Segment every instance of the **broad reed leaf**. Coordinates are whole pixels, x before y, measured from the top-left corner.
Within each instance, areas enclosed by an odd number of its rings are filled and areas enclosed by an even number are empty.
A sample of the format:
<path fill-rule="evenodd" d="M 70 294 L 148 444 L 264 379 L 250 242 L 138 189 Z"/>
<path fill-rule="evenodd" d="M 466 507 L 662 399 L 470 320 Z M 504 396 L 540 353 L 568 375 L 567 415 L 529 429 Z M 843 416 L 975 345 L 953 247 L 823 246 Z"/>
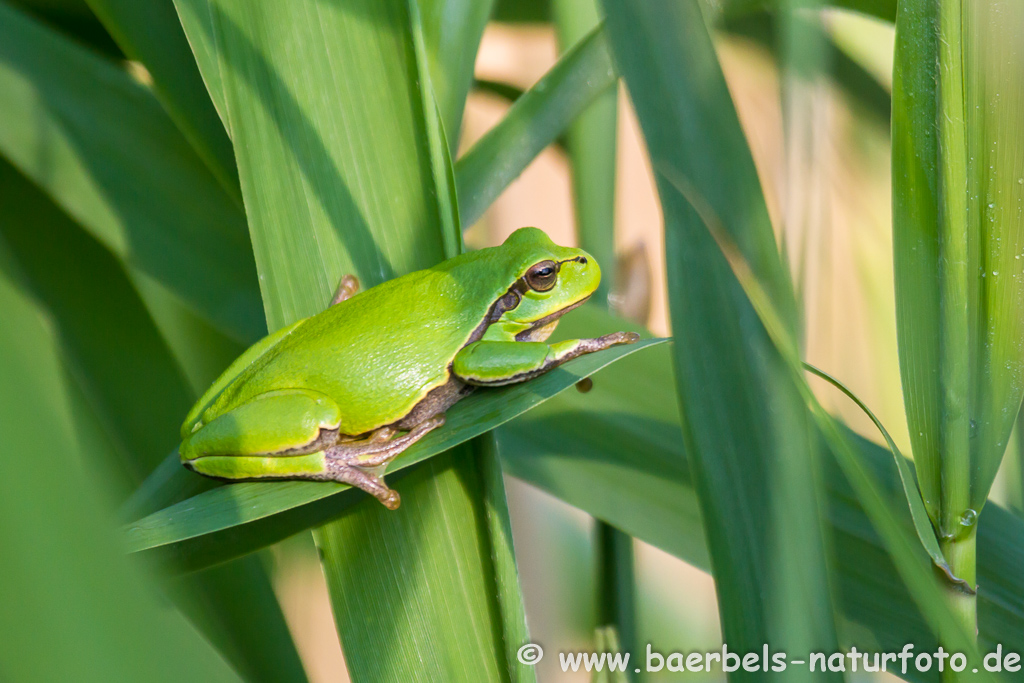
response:
<path fill-rule="evenodd" d="M 701 507 L 715 579 L 724 641 L 737 650 L 756 651 L 765 643 L 776 643 L 790 653 L 829 650 L 838 646 L 820 520 L 820 460 L 803 401 L 788 376 L 787 366 L 739 286 L 697 211 L 664 177 L 657 178 L 666 229 L 666 254 L 677 385 L 684 422 L 683 437 Z M 617 64 L 626 81 L 655 169 L 664 166 L 677 170 L 725 227 L 778 302 L 785 329 L 795 332 L 797 316 L 793 288 L 781 261 L 755 169 L 697 1 L 633 3 L 605 0 L 606 28 Z M 804 672 L 809 680 L 829 680 L 832 674 Z M 754 680 L 754 674 L 736 671 L 732 680 Z"/>
<path fill-rule="evenodd" d="M 330 524 L 317 534 L 317 545 L 324 558 L 324 571 L 330 587 L 335 616 L 345 647 L 348 667 L 373 681 L 509 681 L 511 664 L 507 658 L 488 533 L 464 524 L 464 520 L 482 520 L 486 513 L 472 471 L 478 461 L 467 444 L 429 461 L 403 479 L 403 514 L 389 516 L 376 502 L 354 506 L 343 519 Z M 417 604 L 413 596 L 426 592 L 427 597 Z M 512 589 L 518 594 L 518 581 Z"/>
<path fill-rule="evenodd" d="M 893 95 L 893 213 L 897 324 L 901 375 L 915 464 L 926 507 L 940 535 L 949 530 L 948 519 L 944 519 L 943 478 L 948 493 L 956 492 L 961 513 L 969 506 L 969 378 L 968 245 L 965 140 L 962 82 L 944 83 L 941 87 L 952 100 L 944 107 L 940 95 L 940 66 L 939 3 L 908 3 L 897 24 Z M 962 70 L 951 65 L 960 59 L 960 55 L 942 55 L 948 77 L 962 78 Z M 947 49 L 960 50 L 960 37 Z M 948 143 L 946 155 L 939 152 Z M 941 120 L 951 114 L 955 120 Z"/>
<path fill-rule="evenodd" d="M 414 51 L 416 67 L 416 80 L 419 91 L 419 100 L 430 162 L 431 175 L 445 257 L 450 258 L 463 253 L 462 235 L 451 154 L 433 84 L 432 72 L 424 30 L 417 0 L 409 0 L 408 7 L 410 26 L 409 31 Z"/>
<path fill-rule="evenodd" d="M 484 581 L 483 594 L 490 593 L 498 627 L 491 633 L 494 641 L 476 649 L 486 651 L 486 645 L 494 645 L 494 655 L 485 658 L 485 663 L 497 665 L 499 678 L 522 683 L 537 683 L 534 669 L 518 661 L 517 650 L 530 641 L 514 551 L 510 517 L 501 467 L 493 434 L 485 433 L 423 468 L 428 480 L 423 483 L 432 491 L 440 491 L 448 482 L 465 491 L 463 495 L 449 495 L 443 504 L 428 507 L 421 504 L 416 511 L 427 519 L 433 514 L 438 520 L 419 524 L 424 528 L 445 534 L 453 545 L 458 539 L 481 545 L 476 556 L 490 561 L 482 573 L 470 573 Z M 439 216 L 446 257 L 452 257 L 464 251 L 453 162 L 430 73 L 439 69 L 428 57 L 428 52 L 444 50 L 455 52 L 452 45 L 440 45 L 462 29 L 467 6 L 464 0 L 455 0 L 445 12 L 440 32 L 427 44 L 419 9 L 419 0 L 408 0 L 410 22 Z M 362 575 L 385 573 L 390 569 L 377 554 L 362 553 L 363 561 L 353 563 L 342 560 L 334 569 L 348 573 L 357 585 L 366 585 Z M 463 36 L 462 59 L 451 58 L 453 71 L 460 66 L 472 67 L 473 59 L 465 59 L 476 52 L 483 26 L 482 20 L 479 29 Z M 452 583 L 465 589 L 466 568 L 474 568 L 474 556 L 470 555 L 445 565 L 453 574 Z M 447 520 L 460 517 L 481 519 L 485 530 L 463 534 Z M 463 641 L 484 636 L 472 626 L 466 638 L 454 631 L 465 623 L 458 622 L 445 637 Z M 456 104 L 461 107 L 467 94 L 468 84 L 460 83 L 455 96 L 462 98 Z M 380 661 L 370 655 L 367 668 L 383 673 Z M 343 532 L 352 530 L 353 522 L 342 522 L 337 525 Z M 423 558 L 429 565 L 442 566 L 435 559 Z M 391 585 L 383 582 L 378 589 L 387 591 Z M 411 677 L 390 672 L 393 679 Z M 428 645 L 427 652 L 443 651 Z M 417 471 L 410 478 L 410 484 L 420 475 Z M 447 469 L 432 475 L 429 469 Z M 360 654 L 372 651 L 372 647 L 360 649 Z M 372 515 L 387 514 L 376 508 Z M 353 632 L 361 629 L 357 623 L 352 625 Z M 373 588 L 361 594 L 373 596 Z M 449 75 L 442 71 L 438 75 L 443 79 Z M 489 13 L 490 6 L 481 2 Z"/>
<path fill-rule="evenodd" d="M 301 482 L 258 483 L 248 482 L 221 486 L 166 508 L 127 526 L 126 542 L 130 551 L 157 550 L 184 563 L 184 568 L 193 569 L 252 551 L 334 517 L 348 506 L 366 498 L 366 494 L 340 484 Z M 648 340 L 581 357 L 529 382 L 476 392 L 458 403 L 448 412 L 445 426 L 430 433 L 404 453 L 389 466 L 389 473 L 397 472 L 480 435 L 524 413 L 621 358 L 665 340 Z M 206 481 L 179 467 L 176 452 L 164 474 L 166 481 L 160 488 L 184 481 Z M 276 520 L 281 532 L 251 531 L 243 527 L 259 523 L 269 527 L 273 517 L 288 514 L 287 519 Z M 400 482 L 396 488 L 405 495 Z M 331 505 L 313 505 L 321 501 Z"/>
<path fill-rule="evenodd" d="M 0 203 L 6 208 L 0 232 L 25 288 L 49 316 L 67 374 L 67 382 L 81 398 L 70 407 L 82 444 L 88 443 L 87 426 L 98 436 L 84 453 L 81 466 L 92 470 L 115 497 L 133 489 L 152 471 L 175 441 L 177 425 L 195 397 L 119 261 L 69 219 L 42 192 L 9 165 L 0 160 Z M 303 681 L 306 677 L 265 570 L 256 556 L 230 563 L 181 583 L 173 593 L 175 601 L 247 679 L 255 681 Z"/>
<path fill-rule="evenodd" d="M 232 146 L 223 125 L 204 85 L 177 16 L 172 0 L 150 0 L 143 2 L 128 0 L 86 0 L 89 6 L 128 57 L 143 64 L 153 80 L 154 91 L 177 126 L 230 196 L 241 206 L 241 197 Z"/>
<path fill-rule="evenodd" d="M 912 449 L 924 500 L 952 570 L 973 585 L 975 566 L 973 545 L 977 521 L 1005 451 L 1024 390 L 1024 280 L 1024 132 L 1020 125 L 1024 96 L 1019 46 L 1024 35 L 1024 5 L 993 0 L 982 2 L 907 3 L 897 18 L 893 95 L 893 197 L 894 255 L 900 364 Z M 960 599 L 964 623 L 971 628 L 974 607 Z"/>
<path fill-rule="evenodd" d="M 980 512 L 997 473 L 1024 391 L 1024 128 L 1024 57 L 1019 49 L 1024 39 L 1024 3 L 999 0 L 964 3 L 964 33 L 967 128 L 968 218 L 972 239 L 971 248 L 977 251 L 970 264 L 978 266 L 970 292 L 974 317 L 973 339 L 972 418 L 977 429 L 970 434 L 974 442 L 971 501 L 972 508 Z"/>
<path fill-rule="evenodd" d="M 0 310 L 4 310 L 4 325 L 0 326 L 0 427 L 4 436 L 0 451 L 5 470 L 0 484 L 0 573 L 5 578 L 0 584 L 0 669 L 6 679 L 22 681 L 61 680 L 103 683 L 114 680 L 177 681 L 186 680 L 239 681 L 233 670 L 181 615 L 158 604 L 136 567 L 131 566 L 109 529 L 111 521 L 98 503 L 94 475 L 84 470 L 59 343 L 46 317 L 8 276 L 13 259 L 0 243 Z"/>
<path fill-rule="evenodd" d="M 728 234 L 710 213 L 702 213 L 701 218 L 718 246 L 774 343 L 785 360 L 793 383 L 798 389 L 820 433 L 832 452 L 886 546 L 900 574 L 932 629 L 942 643 L 966 654 L 970 662 L 976 665 L 980 662 L 973 632 L 966 629 L 946 600 L 943 590 L 927 564 L 921 562 L 918 543 L 899 524 L 898 517 L 877 481 L 859 458 L 851 441 L 817 400 L 806 381 L 795 337 L 783 321 L 783 315 L 775 306 L 765 287 Z M 974 596 L 973 581 L 969 583 L 962 577 L 953 577 L 957 564 L 943 562 L 939 566 L 955 583 L 956 594 Z M 707 206 L 699 197 L 692 194 L 692 189 L 680 175 L 674 184 L 693 206 Z M 946 585 L 947 592 L 955 588 Z"/>
<path fill-rule="evenodd" d="M 342 273 L 357 273 L 366 287 L 403 272 L 430 265 L 442 257 L 442 245 L 430 186 L 421 182 L 431 174 L 429 152 L 414 83 L 408 70 L 414 59 L 404 4 L 364 3 L 329 8 L 312 3 L 242 5 L 228 0 L 177 0 L 176 5 L 208 88 L 220 84 L 230 105 L 229 129 L 233 137 L 268 318 L 274 326 L 321 311 Z M 207 53 L 203 47 L 219 46 L 220 51 Z M 286 230 L 279 221 L 294 227 Z"/>
<path fill-rule="evenodd" d="M 460 135 L 462 119 L 466 101 L 473 79 L 473 73 L 477 53 L 484 29 L 493 9 L 495 0 L 420 0 L 418 4 L 420 9 L 427 56 L 434 94 L 449 141 L 451 155 L 456 153 Z"/>
<path fill-rule="evenodd" d="M 458 448 L 447 451 L 406 478 L 406 505 L 415 508 L 412 513 L 398 518 L 374 504 L 357 506 L 350 514 L 315 534 L 334 599 L 336 620 L 342 633 L 351 633 L 350 666 L 380 680 L 431 680 L 441 671 L 450 679 L 535 681 L 532 670 L 515 660 L 516 649 L 529 640 L 518 576 L 511 545 L 511 531 L 500 468 L 493 450 L 493 436 L 483 435 Z M 432 84 L 431 67 L 417 0 L 407 0 L 408 14 L 435 198 L 445 257 L 453 257 L 463 251 L 459 211 L 450 152 Z M 377 643 L 391 635 L 408 606 L 407 594 L 417 594 L 417 583 L 448 586 L 443 592 L 459 604 L 474 604 L 476 614 L 432 601 L 433 614 L 398 637 L 405 647 L 386 659 L 377 656 Z M 410 549 L 401 562 L 364 546 L 363 538 L 379 536 L 391 539 L 390 547 Z M 363 614 L 381 610 L 384 616 L 367 630 Z M 490 630 L 477 627 L 480 619 L 493 618 Z M 464 48 L 475 49 L 478 38 Z"/>
<path fill-rule="evenodd" d="M 458 160 L 455 169 L 463 228 L 469 227 L 477 221 L 505 187 L 521 174 L 533 159 L 550 144 L 598 97 L 617 81 L 603 30 L 599 27 L 590 33 L 565 54 L 543 78 L 518 99 L 500 123 L 492 129 Z"/>
<path fill-rule="evenodd" d="M 195 396 L 199 396 L 221 373 L 227 366 L 245 350 L 246 345 L 226 336 L 198 315 L 168 289 L 155 280 L 137 271 L 130 272 L 132 281 L 143 300 L 158 329 L 188 380 Z"/>
<path fill-rule="evenodd" d="M 124 262 L 158 280 L 217 328 L 241 342 L 255 339 L 266 330 L 259 314 L 257 282 L 241 212 L 185 140 L 150 91 L 109 62 L 5 4 L 0 4 L 0 153 L 44 190 L 58 205 Z"/>
<path fill-rule="evenodd" d="M 441 260 L 449 240 L 440 230 L 444 219 L 433 197 L 437 189 L 437 130 L 429 131 L 423 114 L 434 107 L 428 81 L 419 90 L 410 19 L 405 2 L 364 2 L 327 6 L 315 1 L 290 3 L 180 0 L 175 4 L 208 86 L 223 101 L 235 150 L 270 330 L 321 310 L 342 273 L 355 273 L 366 287 Z M 473 516 L 442 514 L 448 501 L 429 497 L 429 488 L 444 479 L 431 477 L 406 495 L 406 506 L 421 514 L 401 517 L 364 505 L 351 516 L 315 531 L 337 624 L 352 676 L 365 679 L 380 669 L 435 657 L 434 666 L 417 670 L 417 676 L 458 680 L 450 668 L 459 663 L 472 673 L 502 668 L 496 653 L 457 639 L 443 627 L 451 619 L 477 624 L 486 642 L 498 642 L 501 630 L 490 609 L 493 576 L 481 570 L 480 540 Z M 396 577 L 454 590 L 453 580 L 463 572 L 474 572 L 476 580 L 455 612 L 422 594 L 410 595 Z M 415 535 L 434 533 L 463 541 L 465 550 L 426 565 L 417 562 L 417 547 L 407 547 L 410 530 Z M 355 583 L 345 572 L 388 559 L 376 556 L 383 547 L 404 551 L 382 571 L 361 572 Z M 375 608 L 354 616 L 345 609 L 344 600 L 377 600 Z M 351 534 L 375 539 L 374 545 L 349 546 L 344 539 Z M 429 644 L 416 639 L 417 633 L 437 634 Z"/>
<path fill-rule="evenodd" d="M 159 464 L 167 451 L 176 446 L 177 435 L 171 430 L 194 400 L 192 392 L 119 261 L 57 208 L 46 196 L 5 161 L 0 160 L 0 203 L 5 207 L 0 233 L 24 278 L 26 288 L 45 306 L 61 344 L 62 355 L 72 377 L 108 435 L 113 448 L 106 463 L 95 462 L 91 465 L 109 472 L 112 488 L 122 494 L 131 490 Z"/>

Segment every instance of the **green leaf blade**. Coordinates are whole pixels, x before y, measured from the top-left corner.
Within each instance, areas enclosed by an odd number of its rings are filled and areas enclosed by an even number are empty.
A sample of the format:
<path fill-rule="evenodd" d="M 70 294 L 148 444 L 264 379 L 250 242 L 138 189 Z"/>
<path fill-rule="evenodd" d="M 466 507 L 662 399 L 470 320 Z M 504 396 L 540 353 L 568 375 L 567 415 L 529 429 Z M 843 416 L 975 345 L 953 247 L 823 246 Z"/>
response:
<path fill-rule="evenodd" d="M 404 3 L 358 3 L 344 7 L 308 3 L 244 3 L 227 0 L 177 0 L 176 4 L 193 45 L 198 34 L 221 51 L 208 57 L 198 52 L 200 70 L 209 83 L 217 73 L 224 89 L 267 316 L 272 329 L 322 310 L 342 273 L 356 273 L 367 287 L 402 273 L 432 265 L 444 256 L 432 194 L 422 181 L 431 175 L 430 158 L 410 65 L 415 64 Z M 355 21 L 359 14 L 376 18 L 373 22 Z M 305 229 L 284 230 L 282 226 L 309 226 Z"/>
<path fill-rule="evenodd" d="M 480 565 L 481 558 L 490 559 L 490 549 L 486 544 L 486 535 L 475 533 L 457 520 L 479 518 L 485 511 L 474 508 L 481 503 L 476 491 L 466 489 L 463 474 L 454 468 L 448 454 L 424 464 L 401 482 L 413 493 L 405 497 L 406 514 L 385 520 L 376 507 L 355 506 L 343 523 L 331 524 L 317 535 L 317 544 L 323 554 L 329 586 L 353 586 L 367 583 L 367 576 L 387 575 L 387 588 L 395 593 L 385 598 L 375 591 L 331 591 L 340 632 L 353 635 L 345 641 L 348 664 L 371 680 L 431 681 L 439 671 L 450 681 L 508 681 L 508 667 L 499 630 L 473 618 L 487 612 L 491 621 L 499 621 L 497 600 L 492 591 L 493 566 Z M 383 656 L 374 644 L 394 642 L 398 633 L 416 641 L 400 647 L 402 656 Z M 473 463 L 472 454 L 467 447 L 460 447 L 452 454 Z M 425 588 L 430 592 L 428 606 L 414 596 Z M 436 583 L 425 587 L 418 582 L 423 575 L 431 576 Z M 392 599 L 412 610 L 393 610 Z M 433 589 L 440 584 L 449 587 L 441 593 Z M 450 639 L 460 643 L 458 650 L 449 646 Z M 417 658 L 406 654 L 411 652 L 422 653 Z M 489 598 L 482 605 L 480 595 Z M 466 604 L 477 608 L 467 612 Z M 407 568 L 399 574 L 397 567 Z"/>
<path fill-rule="evenodd" d="M 26 176 L 33 180 L 65 211 L 122 260 L 165 284 L 213 325 L 235 339 L 247 341 L 259 337 L 266 328 L 260 317 L 255 273 L 242 214 L 181 135 L 151 93 L 112 64 L 8 6 L 0 4 L 0 152 Z"/>
<path fill-rule="evenodd" d="M 974 339 L 973 419 L 976 429 L 972 445 L 976 462 L 972 472 L 971 507 L 980 513 L 991 488 L 1010 437 L 1016 411 L 1024 395 L 1024 351 L 1019 340 L 1024 339 L 1024 132 L 1019 125 L 1024 107 L 1024 84 L 1019 46 L 1024 37 L 1024 7 L 1018 3 L 993 1 L 964 4 L 964 25 L 968 176 L 968 213 L 971 231 L 979 236 L 980 283 L 975 279 L 977 306 Z"/>
<path fill-rule="evenodd" d="M 136 552 L 164 547 L 179 558 L 187 558 L 188 550 L 176 551 L 173 546 L 208 535 L 217 533 L 303 507 L 351 489 L 340 484 L 299 482 L 260 483 L 251 482 L 222 486 L 179 503 L 127 526 L 126 541 L 130 551 Z M 584 356 L 527 383 L 478 392 L 462 400 L 451 409 L 445 426 L 429 434 L 399 457 L 389 468 L 389 472 L 397 472 L 480 435 L 547 400 L 620 358 L 665 341 L 656 339 L 613 348 L 601 353 Z M 288 528 L 290 534 L 309 527 L 300 522 Z M 222 542 L 206 551 L 231 552 Z M 182 478 L 195 478 L 180 468 Z M 246 544 L 244 552 L 256 549 Z M 318 522 L 326 521 L 322 516 L 316 516 Z"/>
<path fill-rule="evenodd" d="M 1017 47 L 1023 37 L 1024 15 L 1018 3 L 946 1 L 939 3 L 907 3 L 897 16 L 893 95 L 893 227 L 900 367 L 912 446 L 924 500 L 953 573 L 975 584 L 977 521 L 1005 451 L 1024 390 L 1024 350 L 1019 343 L 1024 326 L 1024 276 L 1019 257 L 1024 245 L 1024 162 L 1024 137 L 1019 124 L 1024 98 Z M 977 618 L 973 599 L 952 593 L 948 597 L 967 631 L 974 630 Z"/>
<path fill-rule="evenodd" d="M 780 326 L 795 331 L 797 319 L 794 293 L 778 252 L 757 175 L 697 2 L 631 3 L 605 0 L 606 30 L 641 123 L 653 167 L 686 185 L 685 195 L 663 177 L 657 178 L 666 228 L 666 254 L 677 385 L 684 422 L 683 439 L 699 497 L 716 583 L 723 637 L 731 648 L 754 651 L 767 642 L 784 643 L 789 652 L 825 651 L 836 647 L 836 630 L 826 570 L 825 543 L 819 521 L 820 470 L 803 401 L 788 377 L 786 365 L 704 224 L 702 216 L 711 215 L 744 254 L 780 311 Z M 807 673 L 811 680 L 828 680 L 829 672 Z"/>
<path fill-rule="evenodd" d="M 418 0 L 418 5 L 422 15 L 422 22 L 430 74 L 441 119 L 448 134 L 451 154 L 455 155 L 460 135 L 462 119 L 466 101 L 472 83 L 476 57 L 485 27 L 493 9 L 496 0 Z"/>
<path fill-rule="evenodd" d="M 84 444 L 83 424 L 94 423 L 99 442 L 84 453 L 83 463 L 116 497 L 133 488 L 149 474 L 177 438 L 176 427 L 195 397 L 120 263 L 54 206 L 42 192 L 7 164 L 0 160 L 0 201 L 7 211 L 0 232 L 24 284 L 48 315 L 61 344 L 61 361 L 68 370 L 68 382 L 82 398 L 71 409 Z M 172 592 L 175 602 L 236 667 L 254 681 L 304 681 L 303 669 L 268 578 L 259 558 L 246 558 L 180 583 Z"/>
<path fill-rule="evenodd" d="M 89 6 L 111 34 L 126 55 L 144 64 L 153 79 L 156 93 L 171 117 L 227 193 L 241 206 L 241 199 L 233 150 L 223 125 L 209 97 L 178 19 L 172 0 L 156 0 L 140 3 L 129 0 L 87 0 Z"/>
<path fill-rule="evenodd" d="M 239 681 L 238 677 L 224 659 L 176 612 L 158 606 L 144 578 L 122 553 L 110 531 L 110 518 L 98 503 L 98 492 L 89 488 L 95 480 L 81 469 L 81 447 L 75 433 L 67 379 L 60 357 L 59 343 L 44 315 L 5 272 L 0 272 L 0 303 L 6 323 L 0 328 L 0 379 L 6 391 L 0 392 L 0 427 L 5 435 L 0 450 L 6 473 L 0 480 L 0 569 L 5 579 L 0 586 L 0 599 L 6 607 L 0 614 L 0 664 L 6 677 L 21 680 L 75 680 L 87 683 L 117 680 L 178 681 L 195 676 L 208 681 Z M 0 243 L 0 262 L 5 270 L 13 261 Z"/>
<path fill-rule="evenodd" d="M 506 186 L 519 175 L 536 156 L 565 130 L 573 120 L 617 80 L 602 29 L 598 28 L 590 33 L 562 57 L 556 65 L 534 86 L 517 100 L 500 124 L 486 134 L 456 163 L 456 179 L 461 206 L 463 228 L 467 228 L 477 221 Z"/>

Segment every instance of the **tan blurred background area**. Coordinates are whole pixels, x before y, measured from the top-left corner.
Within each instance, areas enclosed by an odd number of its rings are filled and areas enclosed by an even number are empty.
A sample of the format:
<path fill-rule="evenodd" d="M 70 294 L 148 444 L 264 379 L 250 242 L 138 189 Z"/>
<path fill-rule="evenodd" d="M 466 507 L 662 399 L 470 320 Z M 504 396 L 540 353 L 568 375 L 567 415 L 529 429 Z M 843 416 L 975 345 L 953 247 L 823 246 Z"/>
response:
<path fill-rule="evenodd" d="M 807 359 L 847 383 L 881 418 L 903 447 L 907 442 L 897 361 L 891 254 L 889 139 L 886 124 L 853 110 L 831 85 L 805 82 L 784 88 L 773 62 L 760 47 L 740 40 L 719 38 L 720 58 L 760 175 L 771 217 L 789 258 L 805 309 L 805 351 Z M 548 651 L 585 650 L 592 641 L 594 585 L 592 519 L 536 489 L 509 478 L 508 485 L 517 552 L 532 638 Z M 637 543 L 639 640 L 664 652 L 721 648 L 713 581 L 707 574 L 642 543 Z M 617 253 L 647 256 L 644 264 L 631 266 L 651 281 L 649 328 L 660 336 L 669 334 L 661 215 L 642 137 L 624 87 L 620 85 L 615 223 Z M 284 543 L 273 551 L 282 602 L 312 683 L 335 683 L 348 680 L 315 550 L 307 534 Z M 526 224 L 544 228 L 557 243 L 575 243 L 571 181 L 565 153 L 553 146 L 542 153 L 466 234 L 472 247 L 499 243 L 513 230 Z M 529 88 L 557 61 L 555 34 L 550 27 L 492 24 L 486 31 L 476 65 L 477 78 Z M 891 71 L 893 27 L 844 13 L 830 12 L 824 18 L 838 45 L 886 84 Z M 493 94 L 473 92 L 467 105 L 460 150 L 465 151 L 504 115 L 511 103 Z M 879 439 L 869 421 L 837 392 L 820 383 L 814 385 L 826 405 L 871 439 Z M 588 681 L 587 674 L 562 674 L 552 654 L 537 667 L 540 681 Z M 718 681 L 723 674 L 648 675 L 644 680 Z M 782 93 L 799 105 L 784 125 Z"/>

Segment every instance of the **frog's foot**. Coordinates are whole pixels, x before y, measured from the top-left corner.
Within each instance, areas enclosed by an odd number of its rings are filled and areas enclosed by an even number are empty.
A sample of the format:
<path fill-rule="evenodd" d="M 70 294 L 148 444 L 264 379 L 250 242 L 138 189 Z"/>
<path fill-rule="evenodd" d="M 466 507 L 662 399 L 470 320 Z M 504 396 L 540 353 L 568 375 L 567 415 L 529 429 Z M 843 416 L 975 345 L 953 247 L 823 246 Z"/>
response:
<path fill-rule="evenodd" d="M 394 510 L 400 505 L 399 494 L 388 487 L 382 478 L 383 470 L 390 461 L 428 433 L 444 424 L 444 415 L 437 415 L 421 423 L 403 435 L 395 437 L 396 430 L 391 427 L 383 427 L 373 432 L 363 440 L 340 443 L 325 450 L 327 471 L 331 479 L 358 487 L 374 496 L 389 509 Z"/>
<path fill-rule="evenodd" d="M 382 477 L 366 471 L 356 466 L 345 464 L 327 457 L 327 472 L 331 480 L 341 483 L 345 483 L 363 490 L 377 498 L 382 504 L 390 510 L 398 509 L 401 500 L 399 494 L 387 486 Z"/>
<path fill-rule="evenodd" d="M 639 335 L 633 332 L 615 332 L 596 338 L 578 340 L 576 344 L 571 346 L 559 356 L 559 362 L 563 363 L 579 356 L 603 350 L 619 345 L 636 343 L 640 339 Z"/>
<path fill-rule="evenodd" d="M 335 305 L 352 297 L 359 291 L 360 284 L 356 276 L 350 274 L 342 276 L 335 293 L 330 303 L 330 306 Z"/>

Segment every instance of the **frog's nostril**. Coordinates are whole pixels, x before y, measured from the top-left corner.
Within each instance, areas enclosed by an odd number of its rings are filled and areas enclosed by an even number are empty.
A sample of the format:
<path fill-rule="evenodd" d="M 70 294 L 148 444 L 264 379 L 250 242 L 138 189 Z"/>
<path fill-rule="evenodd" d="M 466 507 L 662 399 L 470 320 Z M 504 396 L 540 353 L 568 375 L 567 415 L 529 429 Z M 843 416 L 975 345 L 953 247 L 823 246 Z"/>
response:
<path fill-rule="evenodd" d="M 585 257 L 579 257 L 579 262 L 584 265 L 586 265 L 588 262 L 587 258 Z"/>

